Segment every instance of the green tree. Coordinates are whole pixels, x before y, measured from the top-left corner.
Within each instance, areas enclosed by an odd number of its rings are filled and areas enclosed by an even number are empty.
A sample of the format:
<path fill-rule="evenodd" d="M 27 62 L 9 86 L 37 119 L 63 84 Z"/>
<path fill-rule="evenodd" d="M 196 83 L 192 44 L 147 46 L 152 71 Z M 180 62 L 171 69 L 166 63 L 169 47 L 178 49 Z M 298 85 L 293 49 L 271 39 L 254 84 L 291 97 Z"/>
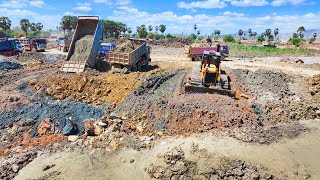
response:
<path fill-rule="evenodd" d="M 274 31 L 274 37 L 276 40 L 278 33 L 279 35 L 279 29 L 277 27 Z"/>
<path fill-rule="evenodd" d="M 148 34 L 147 29 L 145 25 L 140 25 L 142 26 L 137 26 L 136 31 L 137 29 L 138 35 L 141 39 L 142 38 L 146 38 Z"/>
<path fill-rule="evenodd" d="M 159 27 L 160 32 L 163 34 L 166 30 L 166 25 L 160 24 Z"/>
<path fill-rule="evenodd" d="M 191 34 L 190 34 L 189 38 L 192 40 L 196 40 L 197 38 L 197 36 L 193 33 Z"/>
<path fill-rule="evenodd" d="M 2 16 L 1 18 L 0 16 L 0 27 L 6 34 L 9 29 L 10 31 L 11 24 L 11 20 L 7 17 Z"/>
<path fill-rule="evenodd" d="M 214 35 L 216 36 L 220 36 L 221 32 L 220 30 L 214 30 Z"/>
<path fill-rule="evenodd" d="M 148 28 L 149 32 L 152 32 L 153 28 L 152 25 L 149 25 Z"/>
<path fill-rule="evenodd" d="M 253 36 L 252 29 L 249 29 L 248 31 L 249 37 L 252 37 Z"/>
<path fill-rule="evenodd" d="M 197 33 L 198 37 L 200 35 L 200 31 L 198 29 Z"/>
<path fill-rule="evenodd" d="M 223 41 L 226 42 L 235 42 L 235 41 L 234 37 L 230 35 L 227 35 L 223 37 Z"/>
<path fill-rule="evenodd" d="M 20 22 L 21 29 L 25 32 L 26 38 L 28 34 L 28 29 L 30 28 L 30 24 L 29 19 L 21 19 Z"/>
<path fill-rule="evenodd" d="M 62 20 L 61 18 L 60 26 L 61 28 L 64 32 L 64 36 L 66 36 L 65 31 L 68 30 L 69 32 L 75 29 L 77 24 L 78 20 L 76 16 L 63 16 Z"/>
<path fill-rule="evenodd" d="M 317 33 L 314 33 L 313 36 L 315 39 L 317 37 Z"/>
<path fill-rule="evenodd" d="M 305 32 L 305 27 L 304 26 L 300 26 L 297 31 L 299 34 L 300 38 L 303 38 L 304 36 L 305 35 L 301 35 Z"/>
<path fill-rule="evenodd" d="M 265 35 L 267 40 L 271 39 L 269 38 L 272 33 L 272 30 L 270 29 L 266 29 L 264 35 Z"/>
<path fill-rule="evenodd" d="M 159 28 L 158 26 L 155 26 L 156 34 L 158 32 Z"/>

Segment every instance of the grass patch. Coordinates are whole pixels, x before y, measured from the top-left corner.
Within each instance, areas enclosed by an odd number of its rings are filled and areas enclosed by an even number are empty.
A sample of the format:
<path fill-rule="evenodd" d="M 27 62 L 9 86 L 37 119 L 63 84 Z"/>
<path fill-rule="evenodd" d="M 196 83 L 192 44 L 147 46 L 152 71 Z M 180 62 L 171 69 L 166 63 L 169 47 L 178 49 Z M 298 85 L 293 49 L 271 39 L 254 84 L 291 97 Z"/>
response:
<path fill-rule="evenodd" d="M 233 57 L 243 57 L 241 56 L 250 57 L 264 57 L 285 56 L 318 56 L 320 55 L 320 51 L 311 49 L 299 48 L 298 47 L 294 48 L 277 48 L 273 47 L 255 46 L 251 46 L 233 43 L 228 43 L 228 45 L 230 49 L 230 56 Z"/>

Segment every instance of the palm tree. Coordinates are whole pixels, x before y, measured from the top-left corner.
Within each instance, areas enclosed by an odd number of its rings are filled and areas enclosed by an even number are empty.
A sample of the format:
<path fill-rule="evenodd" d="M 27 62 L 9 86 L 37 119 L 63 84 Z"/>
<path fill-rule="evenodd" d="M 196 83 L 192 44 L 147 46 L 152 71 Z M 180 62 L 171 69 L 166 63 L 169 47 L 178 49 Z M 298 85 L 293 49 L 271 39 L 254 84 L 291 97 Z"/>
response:
<path fill-rule="evenodd" d="M 267 40 L 269 40 L 270 34 L 271 36 L 272 30 L 270 29 L 266 29 L 264 34 L 265 34 Z"/>
<path fill-rule="evenodd" d="M 148 28 L 148 29 L 150 33 L 153 29 L 152 25 L 149 25 Z"/>
<path fill-rule="evenodd" d="M 34 32 L 34 35 L 37 30 L 36 24 L 35 23 L 31 23 L 30 26 L 30 30 Z"/>
<path fill-rule="evenodd" d="M 243 34 L 243 30 L 240 29 L 238 32 L 238 34 L 240 38 L 240 39 L 239 39 L 241 43 L 241 39 L 241 38 Z"/>
<path fill-rule="evenodd" d="M 279 29 L 277 27 L 274 31 L 274 39 L 276 39 L 276 38 L 279 33 Z"/>
<path fill-rule="evenodd" d="M 160 32 L 163 34 L 165 32 L 166 28 L 166 26 L 162 24 L 160 24 L 159 27 Z"/>
<path fill-rule="evenodd" d="M 249 37 L 252 37 L 253 36 L 252 31 L 252 29 L 248 29 Z"/>
<path fill-rule="evenodd" d="M 197 33 L 198 37 L 200 35 L 200 31 L 198 29 Z"/>
<path fill-rule="evenodd" d="M 293 38 L 298 38 L 300 36 L 296 33 L 293 33 Z"/>
<path fill-rule="evenodd" d="M 155 26 L 156 34 L 158 32 L 159 28 L 158 26 Z"/>
<path fill-rule="evenodd" d="M 30 29 L 30 24 L 29 19 L 21 19 L 20 23 L 21 29 L 25 32 L 26 36 L 26 38 L 28 34 L 27 34 L 29 27 Z"/>
<path fill-rule="evenodd" d="M 43 28 L 43 27 L 42 23 L 36 23 L 36 25 L 37 31 L 41 31 Z"/>
<path fill-rule="evenodd" d="M 315 39 L 317 37 L 317 33 L 314 33 L 313 36 Z"/>
<path fill-rule="evenodd" d="M 197 27 L 197 24 L 194 24 L 193 28 L 194 28 L 196 34 Z"/>
<path fill-rule="evenodd" d="M 5 33 L 10 29 L 11 25 L 11 19 L 10 21 L 8 17 L 1 16 L 3 17 L 0 17 L 0 27 Z"/>
<path fill-rule="evenodd" d="M 300 26 L 297 31 L 299 34 L 300 38 L 303 38 L 304 36 L 305 35 L 301 35 L 305 32 L 305 27 L 304 26 Z"/>
<path fill-rule="evenodd" d="M 127 30 L 128 34 L 129 32 L 129 38 L 131 33 L 132 33 L 132 29 L 129 27 Z"/>
<path fill-rule="evenodd" d="M 220 37 L 221 31 L 220 30 L 216 30 L 218 31 L 216 32 L 219 37 Z"/>

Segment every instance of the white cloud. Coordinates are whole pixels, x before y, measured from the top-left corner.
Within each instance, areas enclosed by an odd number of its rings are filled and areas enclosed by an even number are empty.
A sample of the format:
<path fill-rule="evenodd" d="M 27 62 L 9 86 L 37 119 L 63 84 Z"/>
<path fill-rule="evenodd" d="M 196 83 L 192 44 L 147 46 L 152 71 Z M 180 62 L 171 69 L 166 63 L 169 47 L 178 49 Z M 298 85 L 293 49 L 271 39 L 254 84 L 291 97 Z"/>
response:
<path fill-rule="evenodd" d="M 264 0 L 232 0 L 231 3 L 231 5 L 236 6 L 246 7 L 255 6 L 263 6 L 268 5 L 268 1 Z"/>
<path fill-rule="evenodd" d="M 259 33 L 264 31 L 268 28 L 274 29 L 279 28 L 281 32 L 294 32 L 298 27 L 302 25 L 309 29 L 315 28 L 319 28 L 320 21 L 319 17 L 320 13 L 311 13 L 299 15 L 285 15 L 281 16 L 276 14 L 276 13 L 265 16 L 251 17 L 244 15 L 246 14 L 226 11 L 219 15 L 209 15 L 205 14 L 189 15 L 188 14 L 182 15 L 178 15 L 170 11 L 163 12 L 154 14 L 139 10 L 139 9 L 122 6 L 113 11 L 111 15 L 107 19 L 118 21 L 125 23 L 135 31 L 137 26 L 142 24 L 155 26 L 161 24 L 167 25 L 167 32 L 180 34 L 182 33 L 190 33 L 194 32 L 193 27 L 194 23 L 198 25 L 198 29 L 202 35 L 211 34 L 216 29 L 221 30 L 223 34 L 232 33 L 236 32 L 240 29 L 246 30 L 250 28 L 254 31 Z M 297 21 L 297 19 L 302 19 L 305 21 Z"/>
<path fill-rule="evenodd" d="M 223 13 L 223 15 L 232 16 L 244 16 L 244 14 L 242 13 L 240 13 L 227 11 Z"/>
<path fill-rule="evenodd" d="M 131 0 L 93 0 L 93 2 L 97 3 L 101 3 L 109 5 L 127 5 L 131 3 Z"/>
<path fill-rule="evenodd" d="M 91 5 L 90 3 L 79 3 L 78 2 L 77 7 L 73 8 L 73 10 L 82 11 L 88 12 L 92 10 Z"/>
<path fill-rule="evenodd" d="M 271 5 L 274 6 L 281 6 L 289 4 L 294 5 L 296 5 L 304 3 L 306 0 L 275 0 L 271 2 Z"/>
<path fill-rule="evenodd" d="M 42 7 L 45 5 L 44 1 L 40 0 L 34 0 L 36 1 L 31 1 L 29 2 L 30 6 L 37 7 L 41 8 Z"/>
<path fill-rule="evenodd" d="M 208 9 L 215 8 L 223 8 L 227 6 L 227 4 L 221 0 L 206 0 L 204 1 L 197 1 L 189 3 L 183 2 L 179 2 L 178 5 L 179 8 L 189 9 L 200 8 Z"/>
<path fill-rule="evenodd" d="M 28 1 L 26 0 L 8 0 L 10 1 L 1 2 L 0 7 L 13 8 L 13 7 L 16 8 L 23 8 L 27 7 Z"/>

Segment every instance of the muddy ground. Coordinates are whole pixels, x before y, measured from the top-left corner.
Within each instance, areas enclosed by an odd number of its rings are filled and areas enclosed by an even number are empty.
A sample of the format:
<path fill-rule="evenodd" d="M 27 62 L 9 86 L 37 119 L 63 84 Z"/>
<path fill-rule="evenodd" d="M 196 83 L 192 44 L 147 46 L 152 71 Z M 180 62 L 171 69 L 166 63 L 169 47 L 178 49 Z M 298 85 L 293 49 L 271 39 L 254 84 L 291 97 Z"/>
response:
<path fill-rule="evenodd" d="M 131 73 L 123 69 L 113 69 L 107 72 L 89 70 L 81 74 L 69 74 L 58 72 L 64 55 L 44 54 L 26 54 L 20 57 L 2 58 L 3 68 L 0 72 L 0 95 L 1 99 L 0 112 L 0 135 L 1 141 L 0 156 L 0 179 L 71 179 L 85 178 L 104 179 L 278 179 L 319 179 L 318 162 L 314 161 L 319 153 L 320 86 L 320 64 L 302 64 L 295 61 L 241 60 L 229 60 L 222 63 L 223 67 L 232 80 L 232 88 L 237 91 L 237 98 L 216 94 L 188 93 L 184 91 L 184 84 L 192 66 L 199 66 L 199 62 L 190 62 L 183 48 L 153 46 L 151 66 L 142 72 Z"/>

